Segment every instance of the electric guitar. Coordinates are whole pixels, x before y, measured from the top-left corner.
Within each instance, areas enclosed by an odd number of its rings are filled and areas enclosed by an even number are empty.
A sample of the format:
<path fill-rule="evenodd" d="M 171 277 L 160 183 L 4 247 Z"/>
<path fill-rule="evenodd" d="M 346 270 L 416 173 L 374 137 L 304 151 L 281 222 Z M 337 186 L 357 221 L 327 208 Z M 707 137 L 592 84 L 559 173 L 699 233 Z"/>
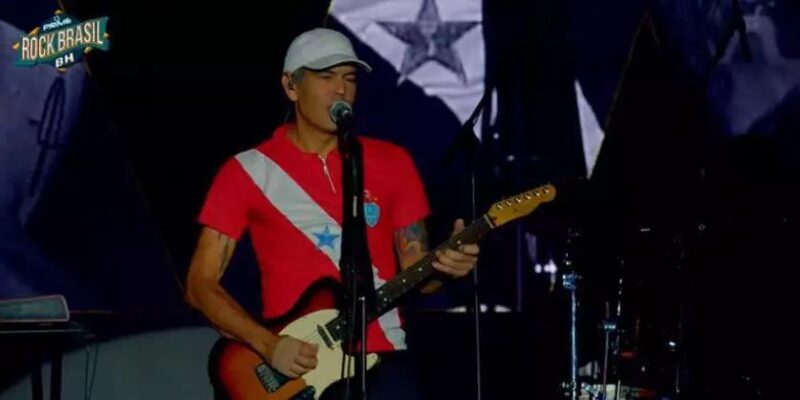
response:
<path fill-rule="evenodd" d="M 319 345 L 317 367 L 299 378 L 292 379 L 271 368 L 259 355 L 249 347 L 236 341 L 221 340 L 215 348 L 210 364 L 210 374 L 217 391 L 223 391 L 230 400 L 304 400 L 319 399 L 325 389 L 342 378 L 343 357 L 350 358 L 347 378 L 354 376 L 354 355 L 345 355 L 343 349 L 346 321 L 339 317 L 338 309 L 324 309 L 302 314 L 304 307 L 300 305 L 312 290 L 313 284 L 293 309 L 287 315 L 303 315 L 298 318 L 285 317 L 269 328 L 280 335 L 286 335 Z M 377 310 L 367 317 L 372 321 L 396 306 L 404 296 L 423 284 L 435 271 L 431 264 L 434 260 L 436 251 L 448 248 L 456 248 L 463 243 L 476 243 L 483 235 L 500 226 L 532 213 L 540 204 L 554 200 L 556 189 L 551 185 L 545 185 L 493 204 L 487 213 L 414 264 L 377 289 Z M 370 369 L 378 363 L 379 355 L 370 352 L 367 356 L 366 368 Z"/>

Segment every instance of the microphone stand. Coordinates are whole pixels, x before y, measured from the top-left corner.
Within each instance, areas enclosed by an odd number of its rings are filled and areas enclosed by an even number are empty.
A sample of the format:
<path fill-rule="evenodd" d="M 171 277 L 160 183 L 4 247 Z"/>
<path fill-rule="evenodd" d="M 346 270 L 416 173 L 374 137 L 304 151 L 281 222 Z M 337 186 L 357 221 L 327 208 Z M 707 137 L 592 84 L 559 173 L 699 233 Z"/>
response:
<path fill-rule="evenodd" d="M 364 187 L 363 178 L 363 157 L 361 143 L 351 135 L 351 123 L 339 123 L 338 136 L 338 148 L 342 156 L 343 208 L 344 207 L 340 267 L 344 289 L 343 314 L 348 327 L 345 336 L 345 358 L 349 362 L 343 362 L 347 377 L 344 389 L 346 400 L 354 399 L 367 400 L 366 377 L 367 318 L 376 310 L 376 294 L 370 256 L 368 246 L 363 204 Z M 351 385 L 349 357 L 358 347 L 355 363 L 355 374 L 358 380 L 359 386 L 357 391 L 351 393 Z"/>
<path fill-rule="evenodd" d="M 491 91 L 487 90 L 468 119 L 463 125 L 455 140 L 455 144 L 450 149 L 447 159 L 451 160 L 455 157 L 456 150 L 460 147 L 466 150 L 467 154 L 467 168 L 469 172 L 470 184 L 471 215 L 469 220 L 475 220 L 477 217 L 477 203 L 476 178 L 477 160 L 478 140 L 474 131 L 474 126 L 490 98 Z M 473 302 L 472 306 L 474 318 L 474 349 L 476 364 L 476 400 L 482 400 L 482 389 L 481 384 L 482 380 L 481 361 L 480 330 L 480 308 L 478 274 L 478 265 L 472 270 Z"/>

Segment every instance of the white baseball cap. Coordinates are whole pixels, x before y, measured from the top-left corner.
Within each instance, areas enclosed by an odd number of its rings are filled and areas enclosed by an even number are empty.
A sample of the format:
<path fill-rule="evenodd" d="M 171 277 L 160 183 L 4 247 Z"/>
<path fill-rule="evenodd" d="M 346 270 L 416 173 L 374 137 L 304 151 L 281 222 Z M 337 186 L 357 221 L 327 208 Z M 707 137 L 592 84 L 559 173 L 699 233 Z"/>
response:
<path fill-rule="evenodd" d="M 294 39 L 288 48 L 285 58 L 283 72 L 292 73 L 301 67 L 305 67 L 314 70 L 323 70 L 339 64 L 348 63 L 353 63 L 358 65 L 368 72 L 372 70 L 371 66 L 357 57 L 351 43 L 347 37 L 341 33 L 327 28 L 317 28 L 305 32 Z"/>

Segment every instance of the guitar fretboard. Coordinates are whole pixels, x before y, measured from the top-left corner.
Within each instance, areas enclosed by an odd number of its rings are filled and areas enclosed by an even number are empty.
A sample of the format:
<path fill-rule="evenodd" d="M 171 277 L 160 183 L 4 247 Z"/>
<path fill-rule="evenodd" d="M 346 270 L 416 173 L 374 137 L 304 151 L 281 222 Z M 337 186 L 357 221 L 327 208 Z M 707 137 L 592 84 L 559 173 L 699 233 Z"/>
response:
<path fill-rule="evenodd" d="M 431 264 L 436 258 L 435 253 L 449 248 L 456 249 L 462 244 L 478 243 L 481 237 L 494 228 L 488 216 L 484 216 L 475 221 L 458 234 L 454 236 L 430 252 L 416 263 L 397 274 L 394 278 L 379 288 L 376 293 L 377 301 L 377 308 L 374 313 L 368 315 L 368 320 L 371 321 L 377 318 L 394 307 L 402 297 L 420 285 L 436 271 Z M 339 340 L 344 337 L 343 333 L 347 323 L 342 317 L 338 317 L 328 323 L 326 327 L 335 340 Z"/>

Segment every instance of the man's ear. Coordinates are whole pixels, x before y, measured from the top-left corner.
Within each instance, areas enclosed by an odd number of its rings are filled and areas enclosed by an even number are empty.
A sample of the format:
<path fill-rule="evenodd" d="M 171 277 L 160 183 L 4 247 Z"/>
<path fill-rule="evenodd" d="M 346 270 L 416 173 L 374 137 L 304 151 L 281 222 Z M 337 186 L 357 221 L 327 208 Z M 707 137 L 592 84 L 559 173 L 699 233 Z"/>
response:
<path fill-rule="evenodd" d="M 288 74 L 283 74 L 281 81 L 284 91 L 287 97 L 293 102 L 297 102 L 297 94 L 295 85 L 291 81 L 291 79 Z"/>

